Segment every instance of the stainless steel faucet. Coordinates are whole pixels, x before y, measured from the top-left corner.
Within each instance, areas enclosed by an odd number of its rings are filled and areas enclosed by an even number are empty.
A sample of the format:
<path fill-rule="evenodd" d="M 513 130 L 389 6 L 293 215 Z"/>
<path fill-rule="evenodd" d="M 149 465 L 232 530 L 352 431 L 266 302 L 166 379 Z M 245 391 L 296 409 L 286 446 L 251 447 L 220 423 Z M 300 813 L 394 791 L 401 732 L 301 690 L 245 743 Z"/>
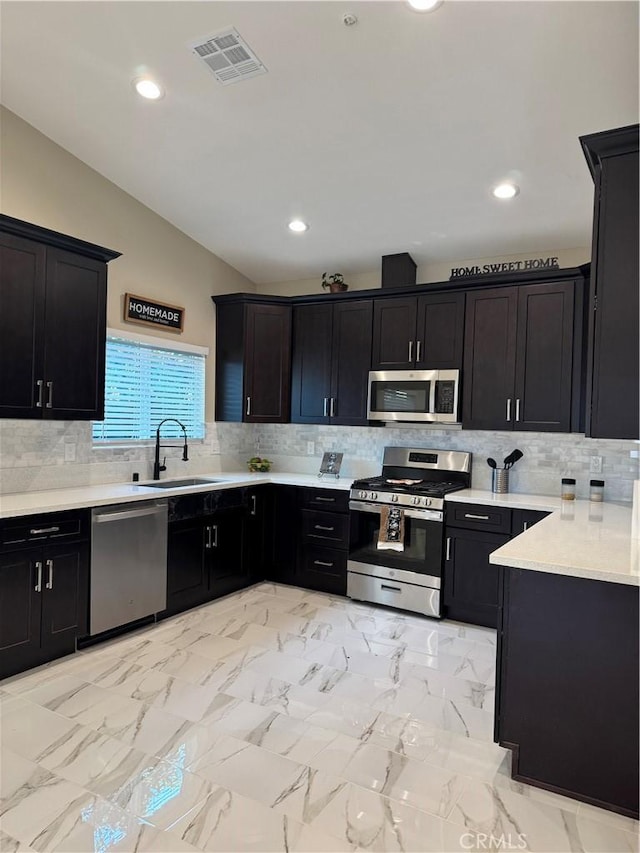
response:
<path fill-rule="evenodd" d="M 182 461 L 188 461 L 188 453 L 187 434 L 185 426 L 178 420 L 174 418 L 166 418 L 159 423 L 156 433 L 155 456 L 153 474 L 153 480 L 160 480 L 160 472 L 166 471 L 166 457 L 164 457 L 162 465 L 160 463 L 160 447 L 179 447 L 182 445 L 165 444 L 160 446 L 160 430 L 163 424 L 170 421 L 178 424 L 182 429 L 184 436 L 183 454 Z"/>

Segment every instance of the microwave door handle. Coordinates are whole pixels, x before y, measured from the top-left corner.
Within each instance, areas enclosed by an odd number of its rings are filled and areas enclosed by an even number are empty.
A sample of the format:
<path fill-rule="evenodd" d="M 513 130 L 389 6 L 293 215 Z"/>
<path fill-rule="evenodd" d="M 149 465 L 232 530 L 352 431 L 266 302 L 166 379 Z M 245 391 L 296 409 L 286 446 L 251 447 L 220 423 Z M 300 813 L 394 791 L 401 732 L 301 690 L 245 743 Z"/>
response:
<path fill-rule="evenodd" d="M 436 415 L 436 392 L 437 378 L 438 374 L 436 373 L 430 381 L 429 408 L 429 415 Z"/>

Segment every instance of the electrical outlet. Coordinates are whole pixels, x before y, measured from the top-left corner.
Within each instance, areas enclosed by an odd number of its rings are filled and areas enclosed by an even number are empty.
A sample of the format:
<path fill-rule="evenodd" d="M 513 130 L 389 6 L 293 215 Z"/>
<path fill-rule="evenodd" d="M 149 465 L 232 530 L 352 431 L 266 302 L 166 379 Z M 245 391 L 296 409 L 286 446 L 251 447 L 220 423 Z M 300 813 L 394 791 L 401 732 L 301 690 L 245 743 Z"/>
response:
<path fill-rule="evenodd" d="M 315 455 L 315 442 L 313 441 L 307 441 L 307 455 L 311 455 L 311 456 Z"/>
<path fill-rule="evenodd" d="M 75 461 L 76 455 L 76 445 L 73 443 L 65 443 L 64 448 L 64 460 L 71 462 Z"/>
<path fill-rule="evenodd" d="M 602 472 L 603 456 L 593 455 L 595 456 L 591 456 L 590 463 L 590 473 L 595 474 L 601 474 Z"/>

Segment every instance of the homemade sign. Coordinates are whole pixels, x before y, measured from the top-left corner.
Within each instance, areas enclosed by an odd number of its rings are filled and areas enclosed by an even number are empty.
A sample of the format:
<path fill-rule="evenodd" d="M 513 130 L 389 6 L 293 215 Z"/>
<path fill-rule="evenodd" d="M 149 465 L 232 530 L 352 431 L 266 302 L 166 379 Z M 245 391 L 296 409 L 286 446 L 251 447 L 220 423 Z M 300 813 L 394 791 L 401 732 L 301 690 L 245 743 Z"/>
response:
<path fill-rule="evenodd" d="M 541 269 L 559 269 L 559 261 L 558 257 L 548 257 L 520 261 L 486 264 L 479 266 L 452 268 L 450 279 L 459 278 L 471 276 L 488 275 L 499 273 L 514 272 L 518 272 Z"/>
<path fill-rule="evenodd" d="M 144 325 L 160 326 L 168 330 L 181 333 L 183 329 L 185 308 L 152 300 L 125 292 L 124 299 L 124 321 Z"/>

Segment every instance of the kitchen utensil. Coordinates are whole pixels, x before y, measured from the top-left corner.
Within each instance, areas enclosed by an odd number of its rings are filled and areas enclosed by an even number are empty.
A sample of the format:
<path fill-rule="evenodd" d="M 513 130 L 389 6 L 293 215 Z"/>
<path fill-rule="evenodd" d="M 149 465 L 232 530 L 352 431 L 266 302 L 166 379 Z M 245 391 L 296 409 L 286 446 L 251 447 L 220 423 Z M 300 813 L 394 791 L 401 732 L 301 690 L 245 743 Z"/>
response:
<path fill-rule="evenodd" d="M 523 457 L 523 452 L 516 448 L 510 455 L 510 462 L 508 467 L 511 468 L 517 461 Z"/>
<path fill-rule="evenodd" d="M 494 458 L 487 458 L 487 464 L 488 464 L 490 468 L 495 469 L 497 468 L 497 464 Z"/>

